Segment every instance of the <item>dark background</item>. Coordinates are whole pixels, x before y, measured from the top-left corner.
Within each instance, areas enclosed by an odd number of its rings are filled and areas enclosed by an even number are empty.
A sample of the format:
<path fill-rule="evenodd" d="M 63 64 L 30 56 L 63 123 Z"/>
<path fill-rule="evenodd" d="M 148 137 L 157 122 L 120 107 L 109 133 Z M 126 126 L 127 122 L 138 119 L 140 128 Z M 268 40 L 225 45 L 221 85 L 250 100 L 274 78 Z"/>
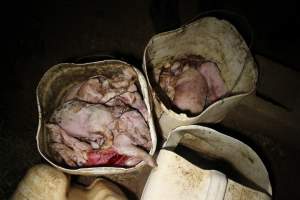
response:
<path fill-rule="evenodd" d="M 252 28 L 253 34 L 252 53 L 263 55 L 284 65 L 296 71 L 300 71 L 299 56 L 299 6 L 290 1 L 258 1 L 243 1 L 231 0 L 227 1 L 213 0 L 187 0 L 164 0 L 158 1 L 144 0 L 118 1 L 114 0 L 104 1 L 53 0 L 53 1 L 25 1 L 19 2 L 10 0 L 9 5 L 1 4 L 2 16 L 2 41 L 4 61 L 1 65 L 0 132 L 0 154 L 1 158 L 0 177 L 0 200 L 9 198 L 28 168 L 34 164 L 43 162 L 37 152 L 35 141 L 35 134 L 37 126 L 37 113 L 35 95 L 35 89 L 39 80 L 45 71 L 55 64 L 76 59 L 86 55 L 113 54 L 126 59 L 140 67 L 144 48 L 151 37 L 156 33 L 176 28 L 187 22 L 198 14 L 208 10 L 217 9 L 225 9 L 239 14 L 245 17 Z M 300 199 L 298 183 L 300 177 L 297 173 L 299 157 L 292 147 L 281 147 L 275 150 L 269 147 L 267 157 L 274 169 L 273 174 L 275 199 Z"/>

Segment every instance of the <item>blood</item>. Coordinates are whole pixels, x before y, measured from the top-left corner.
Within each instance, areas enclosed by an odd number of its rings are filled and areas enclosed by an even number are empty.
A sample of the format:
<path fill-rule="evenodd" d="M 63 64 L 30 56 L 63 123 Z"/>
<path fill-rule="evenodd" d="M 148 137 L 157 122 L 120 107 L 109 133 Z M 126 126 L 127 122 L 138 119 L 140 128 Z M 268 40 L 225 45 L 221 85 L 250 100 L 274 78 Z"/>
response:
<path fill-rule="evenodd" d="M 93 150 L 89 152 L 88 153 L 88 159 L 86 163 L 85 162 L 85 166 L 117 166 L 119 167 L 126 166 L 126 161 L 130 158 L 127 156 L 118 154 L 113 148 L 107 148 L 109 149 L 101 150 Z"/>

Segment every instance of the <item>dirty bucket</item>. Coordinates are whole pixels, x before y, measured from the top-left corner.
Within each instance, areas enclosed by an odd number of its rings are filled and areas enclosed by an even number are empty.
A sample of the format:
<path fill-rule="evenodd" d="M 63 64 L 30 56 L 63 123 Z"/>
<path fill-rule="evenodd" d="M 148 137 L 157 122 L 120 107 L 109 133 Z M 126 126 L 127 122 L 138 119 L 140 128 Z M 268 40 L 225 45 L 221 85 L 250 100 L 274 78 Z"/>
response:
<path fill-rule="evenodd" d="M 150 86 L 154 102 L 156 117 L 158 117 L 160 128 L 165 139 L 171 130 L 180 126 L 201 123 L 216 123 L 221 121 L 231 109 L 237 105 L 244 97 L 255 91 L 257 79 L 257 72 L 256 65 L 249 49 L 246 43 L 235 27 L 225 20 L 221 20 L 214 17 L 203 17 L 191 23 L 174 30 L 158 34 L 151 38 L 145 49 L 143 59 L 143 69 L 146 75 L 147 80 Z M 170 62 L 187 55 L 195 55 L 204 57 L 205 59 L 216 63 L 230 95 L 220 99 L 207 107 L 199 114 L 195 116 L 188 116 L 187 114 L 172 110 L 170 105 L 165 101 L 163 96 L 158 89 L 159 85 L 155 80 L 155 70 L 160 69 L 168 62 Z"/>
<path fill-rule="evenodd" d="M 90 167 L 74 169 L 65 167 L 58 164 L 50 157 L 48 146 L 48 129 L 46 129 L 45 124 L 54 110 L 60 103 L 63 97 L 71 87 L 91 77 L 99 75 L 104 75 L 108 77 L 113 74 L 120 73 L 123 67 L 130 67 L 134 69 L 137 74 L 138 80 L 137 85 L 140 91 L 146 106 L 147 110 L 148 123 L 150 131 L 152 143 L 152 147 L 150 150 L 149 154 L 153 155 L 155 151 L 157 142 L 155 130 L 153 122 L 150 103 L 151 103 L 148 92 L 147 82 L 141 72 L 137 69 L 123 61 L 115 60 L 106 60 L 102 61 L 82 64 L 66 63 L 59 64 L 54 66 L 47 71 L 42 78 L 39 83 L 36 91 L 39 116 L 39 123 L 36 138 L 38 150 L 41 156 L 53 166 L 69 174 L 86 175 L 104 175 L 125 173 L 134 172 L 145 165 L 144 160 L 135 166 L 127 168 L 119 167 Z"/>
<path fill-rule="evenodd" d="M 189 126 L 184 126 L 174 129 L 170 134 L 159 153 L 157 159 L 158 167 L 152 170 L 144 188 L 141 200 L 156 199 L 174 200 L 193 199 L 202 199 L 208 200 L 212 199 L 219 200 L 256 199 L 267 200 L 271 199 L 272 194 L 272 190 L 267 170 L 259 156 L 247 145 L 231 137 L 227 136 L 212 129 L 200 126 L 191 125 Z M 225 173 L 215 170 L 215 168 L 207 169 L 197 166 L 188 161 L 184 158 L 173 152 L 180 142 L 184 143 L 190 148 L 203 155 L 207 156 L 211 159 L 221 160 L 227 163 L 241 175 L 246 180 L 241 183 L 229 177 Z"/>

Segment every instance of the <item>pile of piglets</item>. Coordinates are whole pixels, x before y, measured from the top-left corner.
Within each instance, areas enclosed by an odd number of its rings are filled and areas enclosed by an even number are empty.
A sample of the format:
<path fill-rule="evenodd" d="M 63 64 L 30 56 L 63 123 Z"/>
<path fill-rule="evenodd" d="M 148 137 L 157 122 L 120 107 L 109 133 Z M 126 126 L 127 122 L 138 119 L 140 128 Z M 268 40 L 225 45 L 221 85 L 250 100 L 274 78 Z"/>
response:
<path fill-rule="evenodd" d="M 124 68 L 121 73 L 116 74 L 111 77 L 99 76 L 93 77 L 72 87 L 65 96 L 61 104 L 55 109 L 46 125 L 49 131 L 49 148 L 52 156 L 57 162 L 66 164 L 70 167 L 85 167 L 100 166 L 129 167 L 134 166 L 142 161 L 151 166 L 157 165 L 148 153 L 152 146 L 149 128 L 147 123 L 148 119 L 148 112 L 141 96 L 135 84 L 137 81 L 137 73 L 131 68 Z"/>
<path fill-rule="evenodd" d="M 225 83 L 220 74 L 220 72 L 216 63 L 206 60 L 200 56 L 192 55 L 191 55 L 175 60 L 172 62 L 168 62 L 161 68 L 157 68 L 155 72 L 154 70 L 156 82 L 158 82 L 160 87 L 170 100 L 175 107 L 181 111 L 193 115 L 201 113 L 205 107 L 206 107 L 222 97 L 226 96 L 228 93 Z"/>

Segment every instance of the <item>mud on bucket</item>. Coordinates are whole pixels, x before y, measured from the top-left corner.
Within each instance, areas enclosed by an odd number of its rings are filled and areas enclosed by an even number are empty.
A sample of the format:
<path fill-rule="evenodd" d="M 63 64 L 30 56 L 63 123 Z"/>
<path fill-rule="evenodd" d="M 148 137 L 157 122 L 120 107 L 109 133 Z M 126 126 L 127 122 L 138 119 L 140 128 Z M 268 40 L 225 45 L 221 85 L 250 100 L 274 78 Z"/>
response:
<path fill-rule="evenodd" d="M 231 109 L 238 104 L 240 100 L 255 90 L 257 79 L 257 74 L 256 65 L 250 51 L 242 37 L 235 28 L 235 27 L 225 20 L 220 20 L 214 17 L 205 17 L 174 30 L 158 34 L 151 38 L 144 51 L 143 64 L 143 69 L 152 92 L 155 108 L 156 117 L 158 118 L 161 130 L 165 139 L 172 129 L 180 126 L 201 123 L 216 123 L 222 120 Z M 195 93 L 201 93 L 205 95 L 195 96 Z M 187 82 L 193 83 L 188 87 Z M 195 107 L 188 108 L 191 105 L 195 105 Z"/>
<path fill-rule="evenodd" d="M 270 200 L 272 197 L 272 188 L 267 169 L 257 153 L 247 145 L 240 141 L 210 128 L 194 125 L 182 126 L 173 130 L 165 142 L 157 157 L 158 167 L 152 170 L 144 188 L 141 200 L 156 199 L 172 200 L 199 199 L 231 200 L 242 199 L 251 199 Z M 176 150 L 178 145 L 182 142 L 191 149 L 184 153 L 185 150 Z"/>
<path fill-rule="evenodd" d="M 55 142 L 52 135 L 49 134 L 51 130 L 46 125 L 56 109 L 66 97 L 66 93 L 71 92 L 70 88 L 77 88 L 75 86 L 94 77 L 100 84 L 102 79 L 106 80 L 114 76 L 118 77 L 119 74 L 124 73 L 124 69 L 130 69 L 133 75 L 134 79 L 135 91 L 137 90 L 143 99 L 139 102 L 144 102 L 146 109 L 139 115 L 143 116 L 149 129 L 149 138 L 150 144 L 148 153 L 151 157 L 154 153 L 156 148 L 156 135 L 150 108 L 150 102 L 148 92 L 147 83 L 141 72 L 132 66 L 124 62 L 117 60 L 105 60 L 103 61 L 82 64 L 66 63 L 59 64 L 54 66 L 47 71 L 42 78 L 39 83 L 36 91 L 39 116 L 39 123 L 36 138 L 38 150 L 41 156 L 53 166 L 69 174 L 86 175 L 105 175 L 135 172 L 141 169 L 145 166 L 145 161 L 137 162 L 137 164 L 125 167 L 123 166 L 108 165 L 100 166 L 82 166 L 71 167 L 55 159 L 51 151 L 54 149 L 49 147 L 49 141 Z M 89 104 L 83 101 L 77 101 L 81 104 L 86 104 L 90 107 L 97 104 Z M 77 113 L 75 106 L 72 112 Z M 92 150 L 96 149 L 91 142 Z M 82 140 L 88 144 L 88 141 Z M 82 84 L 79 88 L 83 88 Z M 61 109 L 65 109 L 64 105 Z M 126 179 L 125 175 L 122 179 Z M 66 102 L 73 102 L 71 100 Z M 57 122 L 60 127 L 59 122 Z"/>

